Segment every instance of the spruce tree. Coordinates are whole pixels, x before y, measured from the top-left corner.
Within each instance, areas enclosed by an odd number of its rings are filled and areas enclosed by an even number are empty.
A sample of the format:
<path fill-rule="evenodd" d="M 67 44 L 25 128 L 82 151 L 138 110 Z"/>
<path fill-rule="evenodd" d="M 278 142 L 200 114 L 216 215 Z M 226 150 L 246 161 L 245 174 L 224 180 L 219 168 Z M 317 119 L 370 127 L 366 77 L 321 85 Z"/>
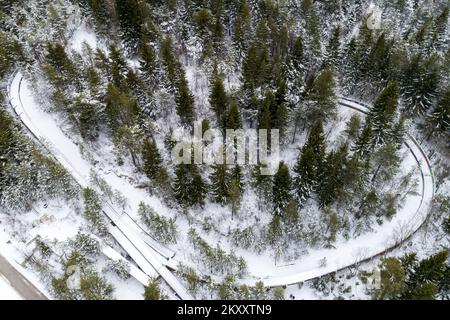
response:
<path fill-rule="evenodd" d="M 251 27 L 251 13 L 249 5 L 247 0 L 241 0 L 239 6 L 238 12 L 235 20 L 234 25 L 233 42 L 240 57 L 245 53 L 247 49 L 250 36 L 252 32 Z"/>
<path fill-rule="evenodd" d="M 190 174 L 192 178 L 192 182 L 190 188 L 190 192 L 191 196 L 190 201 L 191 206 L 197 205 L 203 208 L 207 192 L 207 186 L 200 173 L 199 168 L 195 165 L 191 165 L 190 168 Z"/>
<path fill-rule="evenodd" d="M 223 83 L 222 79 L 219 77 L 215 77 L 211 90 L 209 98 L 210 105 L 212 109 L 215 113 L 217 118 L 217 122 L 221 124 L 222 116 L 225 112 L 227 108 L 228 100 Z"/>
<path fill-rule="evenodd" d="M 140 3 L 135 0 L 115 0 L 115 6 L 119 21 L 122 35 L 122 37 L 129 51 L 133 53 L 137 50 L 137 47 L 142 35 L 143 21 L 141 13 Z"/>
<path fill-rule="evenodd" d="M 285 162 L 280 162 L 278 169 L 273 179 L 273 203 L 274 207 L 273 212 L 276 215 L 280 216 L 284 214 L 285 210 L 291 199 L 291 188 L 292 182 L 288 167 L 283 163 Z"/>
<path fill-rule="evenodd" d="M 211 190 L 214 201 L 222 205 L 226 205 L 229 199 L 230 185 L 230 175 L 227 168 L 226 164 L 218 164 L 212 166 L 213 173 L 210 176 L 211 186 Z"/>
<path fill-rule="evenodd" d="M 141 55 L 140 62 L 140 67 L 139 69 L 142 75 L 146 82 L 152 86 L 152 87 L 156 85 L 156 79 L 158 63 L 157 62 L 157 57 L 155 52 L 151 46 L 143 39 L 140 46 Z"/>
<path fill-rule="evenodd" d="M 376 147 L 381 145 L 388 141 L 392 131 L 393 125 L 396 115 L 399 95 L 397 82 L 394 81 L 388 84 L 377 98 L 373 106 L 367 115 L 366 122 L 372 127 L 372 145 Z"/>
<path fill-rule="evenodd" d="M 294 168 L 295 177 L 294 178 L 294 183 L 295 193 L 297 200 L 300 205 L 304 204 L 314 190 L 316 185 L 317 161 L 315 154 L 312 148 L 303 148 L 302 152 L 300 153 L 295 167 Z"/>
<path fill-rule="evenodd" d="M 358 138 L 352 148 L 352 151 L 356 152 L 359 156 L 364 157 L 369 156 L 373 149 L 372 143 L 373 139 L 372 127 L 368 124 L 366 124 Z"/>
<path fill-rule="evenodd" d="M 325 66 L 333 68 L 336 71 L 339 65 L 340 53 L 340 43 L 341 31 L 340 26 L 336 26 L 333 30 L 328 43 L 325 62 Z"/>
<path fill-rule="evenodd" d="M 190 206 L 191 200 L 190 188 L 191 182 L 189 178 L 190 177 L 189 172 L 189 166 L 184 164 L 178 164 L 175 169 L 175 178 L 173 182 L 173 190 L 175 198 L 179 205 L 185 210 Z"/>
<path fill-rule="evenodd" d="M 225 129 L 231 129 L 235 130 L 243 128 L 242 127 L 242 120 L 241 115 L 239 111 L 238 106 L 236 102 L 232 102 L 230 108 L 227 113 L 226 118 L 226 124 Z"/>
<path fill-rule="evenodd" d="M 324 122 L 335 117 L 336 111 L 336 102 L 335 83 L 333 70 L 330 68 L 323 70 L 315 80 L 313 88 L 311 93 L 310 98 L 312 102 L 311 110 L 308 110 L 310 120 L 320 120 Z"/>
<path fill-rule="evenodd" d="M 404 104 L 404 111 L 411 116 L 421 116 L 426 113 L 433 104 L 437 95 L 439 80 L 439 68 L 438 57 L 434 55 L 429 58 L 425 59 L 422 56 L 418 55 L 413 57 L 411 62 L 407 67 L 403 74 L 401 91 Z"/>
<path fill-rule="evenodd" d="M 343 190 L 342 189 L 343 184 L 344 170 L 346 166 L 347 160 L 348 147 L 345 143 L 336 152 L 332 152 L 328 155 L 323 175 L 318 188 L 319 202 L 320 207 L 323 208 L 327 207 L 334 203 L 338 197 L 342 194 Z"/>
<path fill-rule="evenodd" d="M 147 139 L 144 142 L 142 150 L 143 166 L 144 173 L 146 174 L 149 179 L 153 180 L 158 173 L 162 163 L 162 160 L 155 142 Z"/>
<path fill-rule="evenodd" d="M 191 93 L 188 84 L 184 76 L 179 79 L 178 83 L 176 99 L 177 107 L 177 113 L 181 120 L 181 123 L 185 126 L 192 126 L 194 119 L 195 115 L 194 102 L 194 97 Z"/>
<path fill-rule="evenodd" d="M 450 85 L 443 93 L 439 99 L 435 108 L 432 113 L 428 116 L 427 120 L 427 124 L 429 128 L 429 132 L 428 139 L 435 133 L 439 135 L 450 136 Z"/>

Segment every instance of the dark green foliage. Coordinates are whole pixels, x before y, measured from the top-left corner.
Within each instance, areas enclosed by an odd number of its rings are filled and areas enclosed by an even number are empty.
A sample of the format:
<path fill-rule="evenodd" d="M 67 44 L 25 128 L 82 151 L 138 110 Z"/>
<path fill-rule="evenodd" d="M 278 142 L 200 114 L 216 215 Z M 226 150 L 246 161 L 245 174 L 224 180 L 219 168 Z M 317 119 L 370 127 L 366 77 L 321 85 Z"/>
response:
<path fill-rule="evenodd" d="M 155 142 L 147 139 L 144 142 L 142 150 L 143 166 L 144 173 L 146 174 L 149 179 L 155 179 L 160 169 L 162 164 L 162 160 L 156 144 Z"/>
<path fill-rule="evenodd" d="M 213 83 L 210 94 L 209 99 L 210 104 L 212 109 L 215 113 L 217 118 L 218 123 L 221 123 L 222 116 L 225 112 L 227 108 L 228 102 L 227 94 L 226 94 L 222 79 L 220 77 L 216 77 Z"/>
<path fill-rule="evenodd" d="M 13 64 L 23 59 L 22 49 L 20 45 L 10 33 L 7 33 L 0 30 L 0 43 L 2 44 L 0 47 L 0 77 L 2 77 L 12 68 Z"/>
<path fill-rule="evenodd" d="M 177 113 L 181 120 L 181 123 L 185 126 L 192 127 L 195 115 L 194 97 L 191 93 L 186 79 L 183 77 L 179 79 L 177 87 L 176 104 L 177 102 Z"/>
<path fill-rule="evenodd" d="M 214 201 L 222 205 L 224 205 L 228 202 L 230 189 L 230 175 L 226 165 L 224 164 L 219 164 L 217 165 L 213 165 L 212 168 L 213 171 L 210 177 L 211 185 L 211 190 Z"/>
<path fill-rule="evenodd" d="M 398 86 L 396 82 L 391 82 L 387 87 L 386 86 L 377 98 L 366 119 L 367 124 L 371 126 L 372 136 L 372 145 L 376 147 L 381 145 L 388 141 L 391 134 L 395 119 L 398 105 L 398 101 L 399 95 L 398 90 Z"/>
<path fill-rule="evenodd" d="M 404 103 L 404 110 L 407 114 L 415 116 L 421 116 L 425 114 L 433 104 L 437 94 L 439 79 L 439 71 L 438 56 L 432 56 L 429 58 L 425 58 L 420 55 L 416 55 L 407 66 L 403 73 L 401 93 Z"/>
<path fill-rule="evenodd" d="M 185 209 L 196 205 L 203 206 L 206 193 L 206 185 L 201 176 L 197 166 L 195 165 L 191 165 L 179 164 L 175 169 L 175 177 L 173 185 L 173 189 L 175 198 L 182 208 Z"/>
<path fill-rule="evenodd" d="M 116 0 L 115 3 L 116 12 L 119 19 L 122 37 L 127 47 L 130 52 L 136 52 L 139 41 L 141 39 L 143 28 L 143 19 L 141 14 L 141 10 L 140 3 L 135 0 Z"/>
<path fill-rule="evenodd" d="M 150 279 L 148 284 L 145 288 L 144 295 L 143 293 L 144 299 L 145 300 L 162 300 L 164 299 L 164 295 L 163 295 L 159 285 L 159 281 L 155 278 L 151 278 L 153 279 Z"/>
<path fill-rule="evenodd" d="M 448 136 L 450 135 L 450 87 L 448 87 L 443 93 L 438 101 L 438 102 L 432 113 L 428 117 L 427 122 L 429 133 L 428 137 L 430 137 L 435 133 L 439 135 Z"/>
<path fill-rule="evenodd" d="M 345 169 L 347 161 L 348 146 L 344 144 L 335 152 L 331 152 L 328 156 L 326 162 L 323 175 L 318 188 L 319 202 L 321 209 L 331 205 L 340 195 L 342 192 L 343 178 L 345 173 Z"/>
<path fill-rule="evenodd" d="M 283 163 L 285 162 L 280 162 L 278 169 L 273 179 L 273 201 L 274 207 L 273 211 L 275 215 L 279 215 L 280 216 L 284 214 L 285 210 L 289 203 L 291 199 L 291 188 L 292 180 L 289 172 L 289 168 Z"/>

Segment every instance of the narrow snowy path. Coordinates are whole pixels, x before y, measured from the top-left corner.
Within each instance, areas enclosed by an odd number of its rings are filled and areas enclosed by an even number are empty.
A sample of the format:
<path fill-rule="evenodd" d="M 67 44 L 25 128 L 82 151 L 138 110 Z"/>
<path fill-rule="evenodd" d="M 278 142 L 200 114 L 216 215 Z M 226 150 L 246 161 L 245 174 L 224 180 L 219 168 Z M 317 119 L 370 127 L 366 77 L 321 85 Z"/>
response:
<path fill-rule="evenodd" d="M 15 112 L 34 138 L 50 152 L 54 157 L 73 177 L 83 188 L 90 186 L 89 179 L 89 174 L 92 167 L 82 156 L 79 147 L 68 137 L 61 130 L 50 115 L 39 108 L 27 83 L 20 72 L 16 72 L 8 91 L 10 102 Z M 185 301 L 193 298 L 180 282 L 166 266 L 173 266 L 169 259 L 173 257 L 173 253 L 152 239 L 145 238 L 138 232 L 139 226 L 126 214 L 121 213 L 108 203 L 103 203 L 103 212 L 110 220 L 109 230 L 112 235 L 146 275 L 150 277 L 160 275 L 179 297 Z"/>

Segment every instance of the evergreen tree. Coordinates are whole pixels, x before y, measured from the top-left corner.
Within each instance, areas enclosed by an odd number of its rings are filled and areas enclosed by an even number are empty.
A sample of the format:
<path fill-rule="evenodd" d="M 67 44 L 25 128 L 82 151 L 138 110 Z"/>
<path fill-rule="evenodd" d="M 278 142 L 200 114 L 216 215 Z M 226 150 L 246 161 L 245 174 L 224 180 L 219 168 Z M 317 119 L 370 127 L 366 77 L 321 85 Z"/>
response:
<path fill-rule="evenodd" d="M 237 186 L 239 187 L 240 194 L 241 193 L 244 191 L 244 179 L 241 166 L 239 165 L 235 165 L 232 170 L 230 174 L 231 174 L 231 179 L 235 180 L 237 182 Z"/>
<path fill-rule="evenodd" d="M 238 106 L 236 102 L 232 102 L 230 108 L 227 113 L 226 118 L 226 124 L 225 128 L 227 129 L 231 129 L 236 130 L 242 128 L 242 122 L 241 115 L 239 111 Z"/>
<path fill-rule="evenodd" d="M 332 152 L 328 155 L 323 175 L 318 188 L 319 202 L 320 207 L 323 208 L 330 206 L 339 196 L 343 192 L 342 189 L 344 172 L 344 168 L 346 167 L 348 148 L 346 144 L 343 144 L 337 152 Z"/>
<path fill-rule="evenodd" d="M 404 71 L 402 81 L 402 96 L 404 103 L 404 109 L 407 114 L 414 116 L 420 116 L 426 113 L 433 103 L 437 95 L 437 92 L 439 80 L 439 72 L 438 56 L 431 56 L 430 58 L 426 59 L 419 55 L 415 57 L 413 57 L 411 63 L 407 65 L 407 69 Z"/>
<path fill-rule="evenodd" d="M 213 171 L 210 177 L 212 194 L 214 201 L 222 205 L 227 204 L 229 199 L 230 185 L 230 175 L 227 168 L 226 164 L 219 164 L 211 166 Z"/>
<path fill-rule="evenodd" d="M 190 187 L 191 199 L 191 205 L 199 205 L 202 209 L 203 207 L 207 192 L 207 186 L 201 175 L 197 165 L 191 165 L 191 171 L 190 173 L 192 177 L 192 182 Z"/>
<path fill-rule="evenodd" d="M 134 53 L 137 49 L 138 44 L 140 39 L 141 39 L 143 27 L 143 19 L 142 19 L 140 3 L 135 0 L 115 0 L 115 6 L 116 10 L 119 21 L 123 39 L 129 50 Z"/>
<path fill-rule="evenodd" d="M 396 82 L 392 82 L 386 86 L 376 100 L 367 117 L 366 122 L 372 127 L 372 145 L 376 147 L 381 145 L 388 141 L 392 131 L 398 105 L 398 99 L 399 95 L 398 90 L 398 86 Z"/>
<path fill-rule="evenodd" d="M 364 157 L 369 156 L 372 150 L 373 150 L 372 146 L 373 136 L 372 132 L 372 128 L 370 125 L 366 124 L 361 133 L 356 141 L 354 147 L 353 145 L 352 151 L 356 152 L 359 156 Z"/>
<path fill-rule="evenodd" d="M 336 70 L 339 64 L 340 52 L 340 43 L 341 31 L 340 26 L 336 26 L 333 30 L 328 43 L 325 62 L 325 67 L 330 67 Z"/>
<path fill-rule="evenodd" d="M 268 175 L 262 175 L 261 172 L 262 165 L 259 164 L 253 167 L 252 174 L 252 180 L 251 185 L 255 190 L 259 200 L 258 202 L 258 206 L 261 210 L 263 204 L 267 203 L 272 195 L 272 176 Z"/>
<path fill-rule="evenodd" d="M 175 178 L 173 182 L 173 190 L 175 198 L 180 206 L 185 210 L 190 206 L 191 202 L 191 196 L 190 192 L 191 188 L 190 189 L 191 184 L 189 170 L 189 166 L 184 164 L 178 164 L 175 169 Z"/>
<path fill-rule="evenodd" d="M 155 278 L 151 278 L 153 279 L 150 279 L 148 284 L 145 288 L 144 295 L 144 300 L 162 300 L 164 299 L 164 295 L 163 295 L 159 286 L 159 281 Z"/>
<path fill-rule="evenodd" d="M 360 135 L 361 125 L 361 118 L 357 115 L 352 115 L 352 116 L 346 125 L 345 133 L 347 137 L 347 140 L 351 141 L 355 141 Z"/>
<path fill-rule="evenodd" d="M 251 13 L 249 5 L 247 0 L 241 0 L 239 5 L 239 9 L 234 24 L 233 42 L 241 58 L 245 51 L 246 52 L 250 37 L 252 32 L 251 25 Z"/>
<path fill-rule="evenodd" d="M 436 106 L 433 111 L 428 117 L 428 122 L 427 123 L 429 127 L 429 132 L 428 139 L 435 133 L 446 136 L 450 135 L 450 85 L 443 93 L 438 101 Z"/>
<path fill-rule="evenodd" d="M 157 67 L 158 69 L 157 57 L 155 52 L 151 46 L 143 39 L 140 46 L 141 55 L 140 62 L 140 67 L 139 69 L 145 81 L 153 87 L 156 85 Z"/>
<path fill-rule="evenodd" d="M 316 161 L 315 154 L 312 148 L 303 148 L 301 153 L 298 158 L 296 166 L 294 168 L 295 177 L 294 184 L 296 195 L 297 200 L 300 205 L 304 204 L 314 190 L 316 183 L 316 179 L 317 165 Z"/>
<path fill-rule="evenodd" d="M 222 116 L 225 112 L 227 108 L 228 100 L 223 83 L 222 79 L 216 76 L 211 89 L 210 97 L 209 95 L 209 101 L 212 109 L 215 113 L 219 124 L 222 120 Z"/>
<path fill-rule="evenodd" d="M 274 207 L 273 211 L 275 215 L 279 215 L 280 216 L 284 214 L 285 210 L 291 199 L 291 186 L 292 182 L 288 167 L 283 163 L 285 162 L 280 162 L 278 169 L 273 179 L 273 201 Z"/>
<path fill-rule="evenodd" d="M 159 172 L 162 162 L 162 160 L 155 142 L 147 139 L 144 142 L 142 150 L 142 155 L 144 167 L 143 168 L 145 173 L 149 179 L 153 180 Z"/>
<path fill-rule="evenodd" d="M 178 84 L 176 100 L 177 106 L 177 113 L 181 120 L 181 123 L 185 126 L 192 126 L 194 119 L 195 115 L 194 102 L 194 97 L 191 93 L 188 84 L 184 76 L 179 79 Z"/>
<path fill-rule="evenodd" d="M 320 120 L 325 122 L 329 119 L 335 118 L 336 110 L 336 103 L 335 82 L 332 68 L 324 69 L 315 80 L 313 88 L 310 97 L 312 101 L 312 105 L 308 113 L 309 119 L 316 121 L 320 119 Z"/>

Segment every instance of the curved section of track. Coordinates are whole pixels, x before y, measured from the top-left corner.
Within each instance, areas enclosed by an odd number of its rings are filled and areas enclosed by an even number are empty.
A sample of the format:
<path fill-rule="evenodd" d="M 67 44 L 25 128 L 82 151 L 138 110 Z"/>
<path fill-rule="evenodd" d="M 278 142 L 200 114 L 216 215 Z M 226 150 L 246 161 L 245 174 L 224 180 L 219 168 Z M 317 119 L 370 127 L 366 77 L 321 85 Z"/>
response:
<path fill-rule="evenodd" d="M 32 94 L 28 88 L 24 89 L 25 82 L 22 86 L 23 78 L 22 73 L 16 72 L 8 89 L 9 101 L 13 111 L 27 129 L 30 135 L 69 172 L 77 183 L 83 188 L 89 187 L 89 175 L 91 167 L 82 157 L 78 146 L 73 143 L 61 130 L 49 115 L 43 112 L 33 113 L 34 109 L 30 107 L 35 105 Z M 103 203 L 103 212 L 110 222 L 109 232 L 146 275 L 150 277 L 160 275 L 174 292 L 179 299 L 188 300 L 193 298 L 186 289 L 168 268 L 173 268 L 170 260 L 174 253 L 152 239 L 141 234 L 139 227 L 127 214 L 120 214 L 110 203 Z"/>
<path fill-rule="evenodd" d="M 266 287 L 287 286 L 318 278 L 334 272 L 346 269 L 382 256 L 398 247 L 413 236 L 425 222 L 429 214 L 431 203 L 435 193 L 435 182 L 433 172 L 428 157 L 415 138 L 408 133 L 404 142 L 410 153 L 410 163 L 416 164 L 420 172 L 421 182 L 419 195 L 409 197 L 409 201 L 399 211 L 393 220 L 375 228 L 374 232 L 351 239 L 334 249 L 325 249 L 315 250 L 291 265 L 279 267 L 269 276 L 256 278 L 251 277 L 238 281 L 243 284 L 253 285 L 258 281 L 262 281 Z M 367 104 L 339 96 L 339 106 L 353 109 L 366 115 L 371 108 Z M 325 266 L 319 266 L 319 261 L 326 261 Z"/>

